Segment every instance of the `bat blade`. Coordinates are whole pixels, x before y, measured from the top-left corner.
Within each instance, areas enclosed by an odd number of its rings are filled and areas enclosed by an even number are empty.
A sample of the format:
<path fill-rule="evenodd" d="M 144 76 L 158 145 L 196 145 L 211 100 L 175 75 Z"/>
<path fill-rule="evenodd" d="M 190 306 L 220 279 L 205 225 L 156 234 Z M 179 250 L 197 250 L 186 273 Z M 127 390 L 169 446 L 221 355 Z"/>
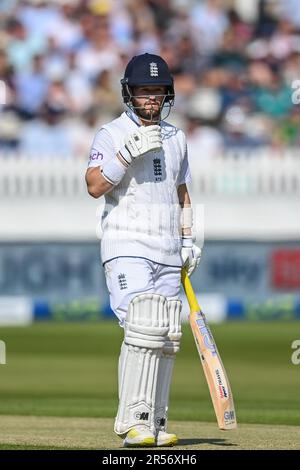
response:
<path fill-rule="evenodd" d="M 217 420 L 218 427 L 223 430 L 235 429 L 237 426 L 236 416 L 232 394 L 229 381 L 223 364 L 215 342 L 205 317 L 198 303 L 189 278 L 185 270 L 182 270 L 182 282 L 190 308 L 189 321 L 193 334 L 209 389 Z"/>

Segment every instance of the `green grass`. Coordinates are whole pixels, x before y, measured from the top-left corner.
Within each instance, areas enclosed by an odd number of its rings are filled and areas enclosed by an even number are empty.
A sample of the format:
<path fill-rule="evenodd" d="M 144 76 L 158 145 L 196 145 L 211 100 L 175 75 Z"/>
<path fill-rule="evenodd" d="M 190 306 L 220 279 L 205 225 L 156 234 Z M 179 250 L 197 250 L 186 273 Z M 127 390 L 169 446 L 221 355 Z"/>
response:
<path fill-rule="evenodd" d="M 117 400 L 117 360 L 123 331 L 114 323 L 106 322 L 99 324 L 35 324 L 26 328 L 0 328 L 0 339 L 6 341 L 7 353 L 7 365 L 0 365 L 0 415 L 19 415 L 111 418 L 116 414 Z M 300 367 L 291 363 L 291 341 L 300 338 L 300 322 L 269 323 L 229 323 L 213 326 L 212 330 L 230 379 L 235 400 L 238 422 L 245 423 L 300 425 Z M 216 422 L 203 372 L 190 330 L 186 324 L 184 332 L 181 350 L 177 357 L 171 395 L 170 420 Z"/>
<path fill-rule="evenodd" d="M 94 449 L 103 450 L 122 449 L 122 441 L 112 432 L 114 420 L 106 418 L 81 418 L 59 417 L 9 416 L 1 415 L 0 450 L 9 449 L 13 450 L 28 449 L 36 450 L 41 449 Z M 240 424 L 237 430 L 229 432 L 219 431 L 214 423 L 183 421 L 172 421 L 170 427 L 180 438 L 175 450 L 186 449 L 198 450 L 215 449 L 229 450 L 252 449 L 300 449 L 300 427 L 292 426 L 280 426 L 253 424 Z M 159 449 L 164 453 L 165 449 Z"/>

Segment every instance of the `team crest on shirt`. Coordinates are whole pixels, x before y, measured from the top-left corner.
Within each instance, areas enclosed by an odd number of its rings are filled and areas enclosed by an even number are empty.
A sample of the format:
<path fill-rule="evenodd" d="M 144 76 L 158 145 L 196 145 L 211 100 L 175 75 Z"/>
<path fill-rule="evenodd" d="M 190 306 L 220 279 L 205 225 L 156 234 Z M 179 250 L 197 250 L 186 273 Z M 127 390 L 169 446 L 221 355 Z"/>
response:
<path fill-rule="evenodd" d="M 153 170 L 155 178 L 155 181 L 162 181 L 162 166 L 161 159 L 159 158 L 154 158 L 153 161 Z"/>
<path fill-rule="evenodd" d="M 123 290 L 128 288 L 126 276 L 124 273 L 120 273 L 118 276 L 118 279 L 120 290 Z"/>

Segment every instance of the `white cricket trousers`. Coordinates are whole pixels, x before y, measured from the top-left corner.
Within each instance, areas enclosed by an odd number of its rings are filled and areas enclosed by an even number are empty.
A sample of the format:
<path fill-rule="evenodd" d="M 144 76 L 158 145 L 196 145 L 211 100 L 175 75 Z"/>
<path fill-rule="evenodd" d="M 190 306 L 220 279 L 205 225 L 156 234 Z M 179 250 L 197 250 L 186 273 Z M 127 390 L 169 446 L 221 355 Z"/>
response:
<path fill-rule="evenodd" d="M 130 301 L 136 296 L 142 293 L 156 293 L 164 296 L 169 300 L 177 300 L 179 297 L 181 278 L 181 267 L 166 266 L 140 257 L 119 257 L 107 262 L 104 266 L 107 285 L 110 297 L 110 305 L 113 311 L 118 318 L 121 326 L 123 327 Z"/>

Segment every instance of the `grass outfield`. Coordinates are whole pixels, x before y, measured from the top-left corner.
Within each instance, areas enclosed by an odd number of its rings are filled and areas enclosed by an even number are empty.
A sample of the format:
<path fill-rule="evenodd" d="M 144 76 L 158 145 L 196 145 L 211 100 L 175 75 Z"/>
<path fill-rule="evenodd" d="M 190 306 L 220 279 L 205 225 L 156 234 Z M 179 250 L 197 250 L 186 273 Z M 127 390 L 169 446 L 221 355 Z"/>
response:
<path fill-rule="evenodd" d="M 90 449 L 105 450 L 122 449 L 122 441 L 112 432 L 113 420 L 106 418 L 81 418 L 47 417 L 1 416 L 1 429 L 6 431 L 0 431 L 1 440 L 0 449 L 51 449 Z M 219 431 L 213 423 L 178 421 L 172 421 L 172 430 L 181 437 L 175 450 L 221 450 L 267 449 L 299 449 L 300 435 L 300 427 L 246 424 L 240 424 L 238 430 L 227 432 Z"/>
<path fill-rule="evenodd" d="M 7 364 L 0 366 L 0 419 L 0 448 L 117 448 L 121 443 L 112 433 L 112 419 L 116 412 L 117 400 L 117 360 L 122 332 L 115 323 L 108 322 L 99 324 L 35 324 L 27 328 L 0 328 L 0 339 L 6 341 L 7 353 Z M 199 358 L 189 328 L 185 325 L 181 351 L 176 360 L 169 415 L 171 430 L 178 430 L 183 448 L 295 448 L 300 442 L 300 367 L 291 364 L 291 343 L 296 339 L 300 339 L 300 323 L 229 323 L 213 326 L 212 330 L 230 378 L 240 425 L 239 430 L 228 433 L 217 431 L 214 414 Z"/>

